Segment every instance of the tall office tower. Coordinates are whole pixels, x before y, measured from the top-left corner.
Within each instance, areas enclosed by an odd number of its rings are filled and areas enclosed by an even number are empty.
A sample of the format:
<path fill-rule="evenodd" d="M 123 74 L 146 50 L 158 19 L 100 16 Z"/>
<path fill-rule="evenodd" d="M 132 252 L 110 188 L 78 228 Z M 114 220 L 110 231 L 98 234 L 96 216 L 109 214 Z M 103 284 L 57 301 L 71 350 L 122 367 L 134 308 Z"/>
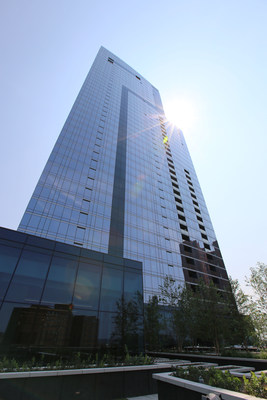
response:
<path fill-rule="evenodd" d="M 18 229 L 23 232 L 121 257 L 142 262 L 145 300 L 157 292 L 167 274 L 183 285 L 185 281 L 194 287 L 199 278 L 213 282 L 219 289 L 223 289 L 228 281 L 227 275 L 205 203 L 182 132 L 167 123 L 158 90 L 138 73 L 109 51 L 101 47 L 69 115 L 41 176 Z"/>

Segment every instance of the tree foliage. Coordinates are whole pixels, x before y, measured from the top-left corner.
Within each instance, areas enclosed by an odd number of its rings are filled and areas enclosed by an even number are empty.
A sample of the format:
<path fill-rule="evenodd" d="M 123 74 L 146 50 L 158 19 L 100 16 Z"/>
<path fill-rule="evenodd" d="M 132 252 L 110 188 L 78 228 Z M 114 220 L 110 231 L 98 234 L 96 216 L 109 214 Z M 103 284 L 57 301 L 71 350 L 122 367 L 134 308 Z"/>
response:
<path fill-rule="evenodd" d="M 254 329 L 249 317 L 242 316 L 237 308 L 234 295 L 230 287 L 225 291 L 220 291 L 215 287 L 213 283 L 208 284 L 200 280 L 194 291 L 190 287 L 184 286 L 185 287 L 178 286 L 173 278 L 167 277 L 161 287 L 161 295 L 160 299 L 163 304 L 169 307 L 171 313 L 170 324 L 176 340 L 178 351 L 181 351 L 185 341 L 190 341 L 193 346 L 198 344 L 213 345 L 217 353 L 225 345 L 243 342 L 245 338 L 250 337 Z M 240 302 L 245 308 L 246 298 L 242 298 L 240 293 Z"/>
<path fill-rule="evenodd" d="M 116 303 L 116 312 L 113 319 L 113 327 L 112 340 L 123 352 L 126 346 L 132 351 L 138 351 L 140 346 L 140 339 L 142 342 L 143 332 L 143 308 L 142 303 L 143 305 L 142 297 L 140 293 L 136 293 L 135 297 L 128 300 L 123 296 Z"/>
<path fill-rule="evenodd" d="M 145 334 L 145 338 L 146 348 L 149 350 L 158 350 L 160 346 L 160 332 L 162 328 L 163 323 L 162 322 L 162 315 L 160 309 L 158 298 L 157 296 L 152 296 L 147 304 L 145 304 L 144 315 Z"/>
<path fill-rule="evenodd" d="M 257 263 L 256 267 L 250 267 L 251 276 L 246 277 L 246 281 L 247 285 L 252 291 L 252 295 L 248 295 L 248 314 L 250 315 L 257 333 L 259 341 L 259 345 L 264 346 L 267 340 L 267 265 L 263 263 Z"/>
<path fill-rule="evenodd" d="M 234 280 L 230 279 L 232 289 L 240 315 L 246 323 L 243 326 L 243 334 L 245 345 L 248 337 L 252 338 L 255 344 L 263 347 L 266 343 L 267 321 L 267 265 L 259 262 L 256 267 L 249 268 L 251 273 L 249 277 L 246 277 L 246 283 L 250 290 L 250 294 L 245 294 L 241 288 L 238 280 Z"/>

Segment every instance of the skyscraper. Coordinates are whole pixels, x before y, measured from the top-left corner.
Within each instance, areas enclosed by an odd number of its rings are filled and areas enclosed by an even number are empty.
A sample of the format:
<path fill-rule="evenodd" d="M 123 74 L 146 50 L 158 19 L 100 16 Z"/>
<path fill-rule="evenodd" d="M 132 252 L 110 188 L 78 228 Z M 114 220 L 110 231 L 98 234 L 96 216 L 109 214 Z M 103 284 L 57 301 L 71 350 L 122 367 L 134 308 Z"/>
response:
<path fill-rule="evenodd" d="M 223 289 L 228 281 L 227 275 L 215 235 L 193 165 L 182 132 L 169 124 L 166 120 L 158 90 L 138 73 L 109 51 L 101 47 L 69 115 L 46 165 L 19 226 L 18 231 L 116 256 L 142 262 L 145 300 L 159 291 L 159 286 L 167 275 L 171 276 L 180 284 L 187 282 L 194 287 L 199 278 L 213 282 L 219 289 Z"/>

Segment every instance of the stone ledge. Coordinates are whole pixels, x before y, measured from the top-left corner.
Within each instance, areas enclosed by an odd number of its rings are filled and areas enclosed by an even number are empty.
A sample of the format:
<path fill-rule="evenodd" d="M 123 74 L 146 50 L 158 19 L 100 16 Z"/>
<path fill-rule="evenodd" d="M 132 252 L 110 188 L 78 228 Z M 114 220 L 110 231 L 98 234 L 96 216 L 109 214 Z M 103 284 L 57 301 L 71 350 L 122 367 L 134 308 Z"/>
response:
<path fill-rule="evenodd" d="M 55 370 L 51 370 L 43 371 L 39 370 L 37 371 L 15 372 L 8 372 L 0 373 L 0 379 L 7 379 L 26 378 L 43 377 L 54 376 L 73 375 L 92 374 L 120 372 L 136 371 L 145 370 L 155 370 L 165 368 L 170 368 L 174 364 L 170 363 L 170 364 L 165 363 L 163 364 L 144 365 L 136 366 L 126 366 L 97 368 L 77 369 Z"/>
<path fill-rule="evenodd" d="M 215 387 L 210 386 L 205 384 L 194 382 L 187 380 L 171 376 L 169 372 L 164 373 L 153 374 L 153 378 L 159 381 L 161 381 L 175 386 L 180 387 L 197 392 L 204 394 L 215 393 L 213 394 L 221 395 L 222 400 L 261 400 L 261 398 L 252 396 L 245 394 Z"/>

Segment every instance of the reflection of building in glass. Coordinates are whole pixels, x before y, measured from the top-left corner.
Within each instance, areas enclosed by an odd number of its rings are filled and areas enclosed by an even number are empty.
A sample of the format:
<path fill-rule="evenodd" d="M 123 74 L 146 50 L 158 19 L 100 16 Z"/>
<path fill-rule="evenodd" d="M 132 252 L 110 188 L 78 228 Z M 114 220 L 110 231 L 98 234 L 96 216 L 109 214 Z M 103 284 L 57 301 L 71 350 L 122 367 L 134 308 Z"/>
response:
<path fill-rule="evenodd" d="M 213 282 L 220 290 L 224 290 L 228 279 L 215 235 L 193 165 L 182 132 L 169 124 L 166 120 L 158 90 L 133 69 L 102 46 L 75 102 L 46 165 L 22 219 L 17 232 L 0 229 L 0 336 L 2 343 L 21 345 L 86 347 L 110 345 L 114 336 L 115 323 L 120 301 L 133 302 L 143 292 L 145 301 L 159 292 L 159 288 L 168 274 L 180 285 L 187 283 L 194 286 L 201 277 L 206 282 Z M 142 349 L 142 309 L 138 320 L 131 334 L 131 341 L 138 337 L 138 346 Z M 116 339 L 123 341 L 130 335 L 127 331 Z"/>
<path fill-rule="evenodd" d="M 38 306 L 34 305 L 24 308 L 14 307 L 5 332 L 3 340 L 4 345 L 10 344 L 15 345 L 28 345 L 50 347 L 97 347 L 97 339 L 98 321 L 96 316 L 74 316 L 72 312 L 72 305 L 61 305 L 55 304 L 54 309 L 47 306 Z"/>
<path fill-rule="evenodd" d="M 112 346 L 114 342 L 115 321 L 119 313 L 118 305 L 122 298 L 133 305 L 143 292 L 142 279 L 142 264 L 139 262 L 73 246 L 6 229 L 0 227 L 0 349 L 6 351 L 9 346 L 21 349 L 28 346 L 42 348 L 85 348 L 90 349 L 102 346 Z M 136 331 L 138 339 L 134 344 L 139 352 L 143 347 L 143 306 L 135 309 L 140 325 Z"/>

